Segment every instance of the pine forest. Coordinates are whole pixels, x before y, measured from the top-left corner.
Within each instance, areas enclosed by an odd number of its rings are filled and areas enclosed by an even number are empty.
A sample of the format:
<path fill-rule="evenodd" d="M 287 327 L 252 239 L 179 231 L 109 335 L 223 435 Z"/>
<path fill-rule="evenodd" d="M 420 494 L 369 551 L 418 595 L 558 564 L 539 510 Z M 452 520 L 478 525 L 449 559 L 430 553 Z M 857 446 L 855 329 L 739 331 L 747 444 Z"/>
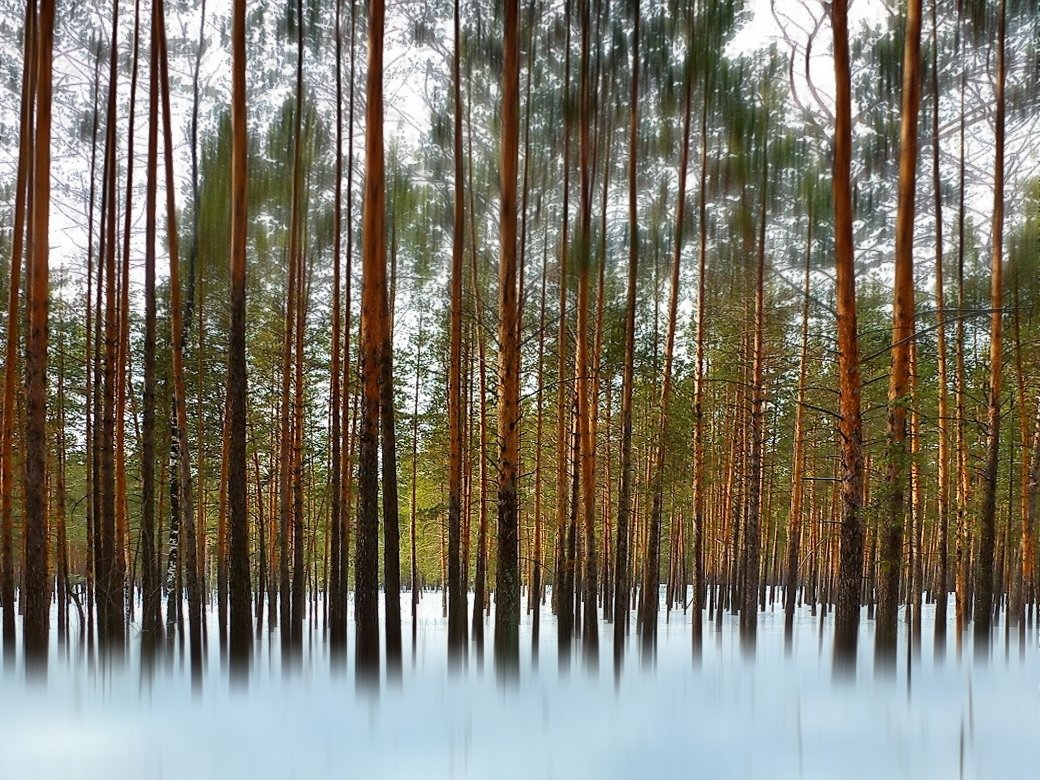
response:
<path fill-rule="evenodd" d="M 0 0 L 0 698 L 0 750 L 11 777 L 956 777 L 1021 777 L 1040 766 L 1040 546 L 1040 3 L 1031 0 L 221 0 Z"/>

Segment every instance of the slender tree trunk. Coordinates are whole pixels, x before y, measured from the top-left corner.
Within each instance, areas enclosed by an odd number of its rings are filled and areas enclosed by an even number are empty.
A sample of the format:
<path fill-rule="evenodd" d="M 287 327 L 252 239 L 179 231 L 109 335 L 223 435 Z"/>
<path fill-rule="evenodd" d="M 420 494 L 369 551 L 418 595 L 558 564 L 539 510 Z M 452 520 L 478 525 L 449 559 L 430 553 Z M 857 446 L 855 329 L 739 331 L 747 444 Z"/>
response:
<path fill-rule="evenodd" d="M 33 195 L 30 208 L 29 259 L 27 274 L 26 393 L 24 525 L 25 565 L 25 604 L 23 625 L 24 655 L 27 671 L 44 675 L 47 661 L 49 623 L 48 553 L 48 522 L 46 487 L 46 449 L 49 243 L 52 80 L 52 52 L 54 33 L 54 0 L 41 0 L 38 19 L 36 91 L 36 118 L 33 171 Z"/>
<path fill-rule="evenodd" d="M 597 550 L 595 542 L 596 447 L 594 421 L 597 398 L 592 397 L 592 358 L 589 347 L 589 329 L 590 268 L 592 261 L 592 234 L 591 227 L 594 163 L 590 161 L 590 131 L 593 120 L 591 62 L 590 40 L 591 34 L 591 0 L 580 0 L 582 53 L 579 99 L 580 128 L 579 145 L 581 179 L 578 283 L 575 363 L 577 383 L 580 474 L 583 527 L 583 555 L 582 599 L 584 616 L 582 623 L 582 644 L 586 662 L 594 667 L 598 656 L 597 585 Z"/>
<path fill-rule="evenodd" d="M 710 101 L 711 69 L 706 69 L 704 79 L 704 91 L 700 126 L 701 144 L 700 175 L 698 199 L 699 236 L 698 257 L 698 284 L 696 317 L 694 394 L 693 469 L 693 552 L 692 571 L 693 594 L 691 609 L 692 650 L 695 658 L 699 658 L 702 650 L 703 621 L 702 612 L 702 601 L 704 590 L 704 560 L 703 543 L 706 530 L 704 458 L 704 407 L 706 318 L 705 318 L 707 286 L 706 276 L 708 227 L 707 206 L 708 150 L 709 140 L 707 126 Z M 635 126 L 633 122 L 633 140 L 635 137 Z"/>
<path fill-rule="evenodd" d="M 751 446 L 749 455 L 748 504 L 744 535 L 745 579 L 740 616 L 741 643 L 745 652 L 754 653 L 757 632 L 761 542 L 763 465 L 765 444 L 764 349 L 764 331 L 765 309 L 764 285 L 766 223 L 768 183 L 768 145 L 769 115 L 766 107 L 763 123 L 762 175 L 760 197 L 759 229 L 755 278 L 755 308 L 752 345 L 751 408 L 750 423 Z"/>
<path fill-rule="evenodd" d="M 912 561 L 910 590 L 911 624 L 911 633 L 910 646 L 916 657 L 920 656 L 922 626 L 922 620 L 924 561 L 924 506 L 920 465 L 920 451 L 921 447 L 920 420 L 917 389 L 917 343 L 911 340 L 910 371 L 910 401 L 911 405 L 910 426 L 910 478 L 912 533 L 912 544 L 911 549 Z"/>
<path fill-rule="evenodd" d="M 568 495 L 568 453 L 571 431 L 571 390 L 566 379 L 568 370 L 567 301 L 569 245 L 570 133 L 570 24 L 571 0 L 565 0 L 565 16 L 567 29 L 564 57 L 564 86 L 562 131 L 563 135 L 563 181 L 560 253 L 558 276 L 559 292 L 557 342 L 557 457 L 556 490 L 556 544 L 553 589 L 553 605 L 557 614 L 559 665 L 563 668 L 569 665 L 574 621 L 571 593 L 567 592 L 568 579 L 566 550 Z"/>
<path fill-rule="evenodd" d="M 342 265 L 341 260 L 343 151 L 342 146 L 342 55 L 341 0 L 335 0 L 335 87 L 336 97 L 333 229 L 332 347 L 330 372 L 331 458 L 329 545 L 329 581 L 328 586 L 330 641 L 333 659 L 342 660 L 346 642 L 345 619 L 346 604 L 342 576 L 342 552 L 343 476 L 341 331 L 341 293 Z"/>
<path fill-rule="evenodd" d="M 910 383 L 910 364 L 912 341 L 915 336 L 914 314 L 913 248 L 920 92 L 920 62 L 921 0 L 910 0 L 907 12 L 903 73 L 898 205 L 896 222 L 895 270 L 891 367 L 888 395 L 887 505 L 880 533 L 880 570 L 876 624 L 876 661 L 880 668 L 894 669 L 896 649 L 897 626 L 906 503 L 906 490 L 910 454 L 907 444 L 908 410 L 911 404 Z"/>
<path fill-rule="evenodd" d="M 352 322 L 352 287 L 354 236 L 353 228 L 354 114 L 354 84 L 356 25 L 357 15 L 356 0 L 351 0 L 350 61 L 348 100 L 348 141 L 347 164 L 347 240 L 344 296 L 345 300 L 342 397 L 343 410 L 341 415 L 344 427 L 345 451 L 343 469 L 341 515 L 342 520 L 341 587 L 344 603 L 342 633 L 344 648 L 346 640 L 346 596 L 349 586 L 350 540 L 350 520 L 353 509 L 352 497 L 353 477 L 352 465 L 356 442 L 358 402 L 351 381 L 350 338 Z M 350 408 L 353 399 L 353 414 Z"/>
<path fill-rule="evenodd" d="M 470 122 L 468 143 L 470 190 L 470 253 L 473 294 L 472 301 L 475 326 L 472 332 L 477 346 L 478 441 L 477 452 L 479 487 L 478 520 L 476 561 L 474 568 L 474 589 L 472 631 L 477 660 L 480 665 L 483 660 L 485 612 L 488 600 L 486 590 L 487 562 L 488 500 L 489 489 L 488 458 L 489 436 L 486 344 L 488 340 L 484 325 L 484 308 L 481 298 L 481 282 L 478 274 L 475 193 L 473 184 L 472 127 Z M 468 570 L 468 543 L 463 556 L 464 572 Z M 467 528 L 466 538 L 470 536 Z"/>
<path fill-rule="evenodd" d="M 307 269 L 308 265 L 305 248 L 302 244 L 306 233 L 306 213 L 301 213 L 296 291 L 297 296 L 293 354 L 294 363 L 292 444 L 291 463 L 291 486 L 293 505 L 292 516 L 292 573 L 291 642 L 294 654 L 298 654 L 302 648 L 303 622 L 306 612 L 306 598 L 307 580 L 305 568 L 305 552 L 306 540 L 304 524 L 303 472 L 304 401 L 303 382 L 304 338 L 308 300 Z M 308 132 L 300 141 L 306 143 L 309 138 Z M 301 212 L 306 212 L 305 202 L 301 204 Z"/>
<path fill-rule="evenodd" d="M 498 516 L 495 633 L 495 657 L 499 674 L 510 679 L 518 674 L 519 660 L 518 634 L 520 611 L 520 589 L 518 563 L 518 506 L 516 485 L 519 453 L 519 344 L 517 323 L 518 309 L 516 277 L 517 267 L 517 208 L 516 201 L 519 123 L 519 21 L 518 0 L 505 0 L 503 44 L 502 95 L 502 139 L 500 231 L 501 255 L 499 275 L 499 364 L 498 432 L 499 442 L 498 473 Z"/>
<path fill-rule="evenodd" d="M 221 454 L 218 496 L 218 515 L 216 559 L 218 633 L 221 656 L 225 657 L 228 647 L 228 601 L 227 538 L 228 534 L 227 515 L 227 495 L 230 445 L 229 436 L 230 417 L 228 411 L 228 398 L 226 394 L 221 429 Z"/>
<path fill-rule="evenodd" d="M 384 541 L 385 643 L 388 676 L 400 681 L 402 655 L 400 597 L 400 524 L 397 467 L 393 364 L 393 314 L 397 248 L 395 228 L 391 227 L 392 236 L 390 253 L 392 273 L 391 290 L 388 294 L 385 283 L 382 295 L 383 340 L 381 354 L 380 409 L 382 486 Z M 391 211 L 391 220 L 397 208 L 395 203 Z"/>
<path fill-rule="evenodd" d="M 945 648 L 948 592 L 949 509 L 948 474 L 949 453 L 948 406 L 948 382 L 943 264 L 943 222 L 941 181 L 939 160 L 940 152 L 939 127 L 938 42 L 936 18 L 937 0 L 933 0 L 931 9 L 932 43 L 931 89 L 932 93 L 932 173 L 935 215 L 935 292 L 938 392 L 937 507 L 939 534 L 937 565 L 940 573 L 937 579 L 939 584 L 935 615 L 935 655 L 941 657 Z"/>
<path fill-rule="evenodd" d="M 965 117 L 966 66 L 962 65 L 960 84 L 959 151 L 957 282 L 957 315 L 955 333 L 955 386 L 957 477 L 957 543 L 955 555 L 955 574 L 957 651 L 959 657 L 967 621 L 971 610 L 968 588 L 971 540 L 968 525 L 968 507 L 970 496 L 966 434 L 966 381 L 964 356 L 965 342 L 964 319 L 964 268 L 966 219 L 965 200 Z M 960 52 L 961 8 L 958 4 L 955 51 L 957 56 L 964 62 Z"/>
<path fill-rule="evenodd" d="M 833 190 L 835 218 L 835 236 L 839 396 L 841 456 L 841 516 L 839 576 L 835 623 L 835 666 L 840 671 L 850 671 L 855 667 L 862 576 L 864 527 L 861 509 L 863 478 L 862 427 L 860 413 L 861 386 L 856 321 L 856 312 L 852 198 L 850 174 L 852 144 L 851 125 L 851 99 L 847 9 L 847 0 L 833 0 L 830 8 L 834 42 L 836 129 L 835 127 Z"/>
<path fill-rule="evenodd" d="M 55 477 L 56 509 L 57 601 L 58 637 L 59 647 L 67 641 L 68 626 L 69 576 L 69 554 L 67 534 L 66 505 L 66 477 L 65 378 L 65 345 L 63 337 L 58 347 L 58 378 L 57 399 L 58 407 L 56 441 L 57 466 Z M 62 335 L 66 332 L 63 321 L 58 324 Z"/>
<path fill-rule="evenodd" d="M 129 318 L 130 256 L 130 243 L 132 220 L 134 153 L 134 135 L 138 66 L 140 15 L 140 0 L 135 1 L 132 60 L 127 137 L 127 172 L 121 266 L 119 274 L 120 286 L 119 312 L 117 316 L 118 354 L 116 366 L 115 457 L 115 502 L 116 518 L 115 553 L 113 557 L 114 575 L 121 605 L 132 604 L 132 587 L 128 592 L 131 598 L 127 600 L 123 595 L 129 558 L 128 512 L 126 474 L 126 403 L 129 366 L 130 326 Z"/>
<path fill-rule="evenodd" d="M 12 665 L 15 655 L 15 605 L 14 590 L 12 441 L 15 420 L 16 390 L 18 373 L 19 291 L 24 242 L 27 229 L 26 212 L 35 206 L 29 200 L 29 185 L 35 158 L 34 120 L 36 89 L 36 2 L 31 0 L 26 5 L 18 165 L 16 179 L 13 235 L 9 282 L 2 410 L 0 426 L 0 512 L 2 516 L 0 536 L 2 563 L 0 570 L 0 605 L 3 609 L 3 646 L 5 662 Z M 92 174 L 90 234 L 92 240 L 93 180 Z M 95 104 L 94 119 L 96 148 L 97 107 L 95 89 Z M 88 264 L 93 251 L 88 248 Z"/>
<path fill-rule="evenodd" d="M 363 385 L 363 408 L 360 433 L 358 534 L 355 567 L 356 589 L 355 605 L 356 635 L 356 672 L 360 683 L 377 684 L 379 667 L 378 594 L 378 462 L 380 407 L 380 376 L 382 361 L 384 294 L 386 283 L 385 242 L 385 201 L 383 141 L 383 45 L 385 12 L 383 0 L 372 0 L 369 9 L 369 32 L 366 119 L 366 170 L 363 209 L 361 345 L 361 374 Z"/>
<path fill-rule="evenodd" d="M 100 488 L 100 518 L 101 554 L 99 564 L 104 606 L 101 636 L 103 649 L 118 654 L 122 652 L 124 637 L 123 614 L 123 587 L 118 575 L 118 550 L 116 530 L 116 498 L 115 449 L 117 331 L 116 312 L 116 216 L 118 198 L 116 194 L 116 107 L 118 46 L 113 43 L 110 49 L 108 95 L 106 115 L 104 182 L 102 200 L 103 235 L 101 257 L 104 268 L 105 313 L 104 318 L 104 356 L 102 376 L 104 390 L 101 399 L 101 433 L 99 440 L 98 476 Z M 112 5 L 112 41 L 116 40 L 119 21 L 119 2 Z M 99 279 L 98 292 L 100 297 L 101 287 Z"/>
<path fill-rule="evenodd" d="M 232 133 L 231 168 L 230 324 L 228 376 L 229 455 L 228 470 L 229 543 L 229 607 L 230 629 L 229 657 L 232 673 L 244 677 L 247 670 L 251 651 L 249 537 L 246 497 L 246 468 L 247 382 L 245 344 L 247 193 L 247 128 L 245 81 L 245 0 L 232 0 L 232 90 L 231 111 Z M 260 568 L 264 568 L 262 530 Z M 263 518 L 263 507 L 258 504 L 258 516 Z"/>
<path fill-rule="evenodd" d="M 540 623 L 541 603 L 544 586 L 542 569 L 543 565 L 542 538 L 542 452 L 544 421 L 543 407 L 544 387 L 546 307 L 547 294 L 548 244 L 543 235 L 543 250 L 540 287 L 538 344 L 536 407 L 534 515 L 534 532 L 531 589 L 528 600 L 529 609 L 532 613 L 532 658 L 537 659 L 540 636 Z"/>
<path fill-rule="evenodd" d="M 106 150 L 102 164 L 102 174 L 101 205 L 98 222 L 98 250 L 94 283 L 92 348 L 92 395 L 91 402 L 93 425 L 92 447 L 90 453 L 92 479 L 90 484 L 93 512 L 93 532 L 92 547 L 94 563 L 96 603 L 97 643 L 99 648 L 104 646 L 108 634 L 107 609 L 108 600 L 107 581 L 107 568 L 103 547 L 101 484 L 101 470 L 100 465 L 103 445 L 102 402 L 102 307 L 105 266 L 104 262 L 107 232 L 105 224 L 105 216 L 108 200 L 108 158 Z"/>
<path fill-rule="evenodd" d="M 461 665 L 465 655 L 467 598 L 462 586 L 462 564 L 460 552 L 462 513 L 463 426 L 461 411 L 462 364 L 461 359 L 462 329 L 462 295 L 464 212 L 464 193 L 462 135 L 460 1 L 455 0 L 453 25 L 454 51 L 452 64 L 454 115 L 453 150 L 454 158 L 454 194 L 451 281 L 451 322 L 448 390 L 449 440 L 449 487 L 447 572 L 448 584 L 448 642 L 449 662 L 456 668 Z"/>
<path fill-rule="evenodd" d="M 191 663 L 193 678 L 196 682 L 201 681 L 202 647 L 201 641 L 202 619 L 201 613 L 202 597 L 199 586 L 194 516 L 191 494 L 190 468 L 187 441 L 186 399 L 184 386 L 183 349 L 184 334 L 180 285 L 179 258 L 179 240 L 176 216 L 175 189 L 173 172 L 172 129 L 170 109 L 168 62 L 164 15 L 164 0 L 156 0 L 159 51 L 161 107 L 163 124 L 165 177 L 170 264 L 172 367 L 179 456 L 177 460 L 180 473 L 176 478 L 181 488 L 181 528 L 185 537 L 180 545 L 186 574 L 186 594 L 188 601 Z"/>
<path fill-rule="evenodd" d="M 422 346 L 423 330 L 422 316 L 420 313 L 419 328 L 417 339 L 416 368 L 412 421 L 412 450 L 411 454 L 410 538 L 411 557 L 410 574 L 410 590 L 412 633 L 412 652 L 414 661 L 417 650 L 417 645 L 419 590 L 419 575 L 417 555 L 417 474 L 420 384 L 422 376 Z"/>
<path fill-rule="evenodd" d="M 997 480 L 999 460 L 1000 398 L 1002 387 L 1002 286 L 1003 254 L 1005 93 L 1006 71 L 1005 53 L 1006 11 L 1005 0 L 999 0 L 995 104 L 996 108 L 995 128 L 994 201 L 992 224 L 991 305 L 990 338 L 990 369 L 988 398 L 986 459 L 981 481 L 978 551 L 976 565 L 974 601 L 974 628 L 975 652 L 980 657 L 988 656 L 994 599 L 993 578 Z"/>
<path fill-rule="evenodd" d="M 87 301 L 85 321 L 85 371 L 86 375 L 85 414 L 87 535 L 88 554 L 87 627 L 88 656 L 92 657 L 94 645 L 95 601 L 99 602 L 97 589 L 99 556 L 98 507 L 96 456 L 98 439 L 96 432 L 99 406 L 97 344 L 99 302 L 95 311 L 94 278 L 94 245 L 96 170 L 99 122 L 101 47 L 96 45 L 94 80 L 94 89 L 88 218 L 87 277 Z M 100 275 L 101 264 L 99 251 L 97 266 Z"/>
<path fill-rule="evenodd" d="M 294 398 L 291 394 L 292 387 L 294 339 L 298 316 L 301 248 L 302 160 L 303 134 L 302 130 L 303 98 L 302 70 L 303 64 L 303 41 L 301 3 L 297 0 L 295 12 L 298 32 L 296 68 L 292 174 L 285 320 L 282 359 L 279 450 L 280 454 L 279 483 L 279 548 L 280 634 L 283 654 L 291 653 L 294 648 L 294 600 L 290 564 L 291 543 L 290 537 L 295 525 L 293 495 L 295 464 Z"/>
<path fill-rule="evenodd" d="M 158 156 L 158 120 L 159 88 L 157 27 L 153 11 L 149 70 L 148 131 L 146 177 L 145 311 L 142 448 L 141 459 L 142 497 L 141 524 L 142 586 L 142 662 L 149 665 L 162 640 L 161 589 L 155 521 L 155 489 L 156 329 L 156 251 Z"/>

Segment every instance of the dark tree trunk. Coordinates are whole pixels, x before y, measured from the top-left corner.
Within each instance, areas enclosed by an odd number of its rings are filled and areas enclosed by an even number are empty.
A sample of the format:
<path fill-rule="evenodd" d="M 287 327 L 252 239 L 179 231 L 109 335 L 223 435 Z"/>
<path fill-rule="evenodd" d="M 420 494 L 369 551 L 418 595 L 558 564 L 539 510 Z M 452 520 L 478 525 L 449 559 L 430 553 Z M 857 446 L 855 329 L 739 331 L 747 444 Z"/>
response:
<path fill-rule="evenodd" d="M 861 386 L 856 318 L 855 277 L 853 235 L 853 210 L 850 174 L 852 146 L 851 121 L 851 97 L 847 10 L 847 0 L 834 0 L 830 6 L 833 32 L 836 93 L 835 109 L 836 117 L 833 178 L 836 278 L 840 432 L 841 448 L 841 515 L 839 575 L 835 622 L 835 668 L 841 673 L 854 670 L 857 645 L 863 565 L 864 525 L 861 510 L 863 487 L 863 450 L 860 400 Z"/>
<path fill-rule="evenodd" d="M 462 281 L 464 214 L 464 194 L 462 138 L 460 1 L 454 0 L 454 51 L 452 68 L 454 112 L 453 150 L 454 156 L 454 194 L 451 281 L 451 322 L 448 390 L 449 462 L 448 548 L 447 552 L 448 622 L 448 641 L 449 663 L 458 668 L 464 657 L 467 631 L 466 622 L 467 613 L 466 594 L 462 586 L 462 563 L 460 551 L 462 516 L 463 425 L 461 411 L 462 364 L 461 357 L 462 327 Z"/>
<path fill-rule="evenodd" d="M 355 566 L 356 673 L 360 683 L 377 685 L 379 669 L 378 590 L 378 467 L 380 408 L 380 383 L 384 321 L 384 291 L 386 286 L 385 239 L 385 199 L 383 141 L 383 45 L 385 12 L 383 0 L 374 0 L 370 3 L 366 118 L 366 169 L 363 211 L 361 345 L 360 353 L 363 402 L 360 431 L 358 528 Z"/>
<path fill-rule="evenodd" d="M 342 116 L 342 55 L 341 0 L 335 0 L 335 73 L 336 109 L 333 226 L 332 350 L 330 373 L 331 453 L 329 578 L 328 587 L 330 641 L 333 657 L 339 659 L 343 656 L 346 642 L 346 603 L 343 579 L 342 526 L 343 514 L 342 389 L 341 346 L 341 287 L 342 271 L 341 258 L 343 153 L 342 148 L 343 129 Z"/>
<path fill-rule="evenodd" d="M 519 452 L 519 358 L 517 282 L 517 206 L 516 202 L 519 129 L 519 21 L 518 0 L 505 0 L 503 44 L 502 95 L 502 140 L 500 230 L 501 258 L 499 272 L 499 336 L 500 352 L 498 416 L 499 455 L 498 460 L 498 516 L 495 633 L 495 655 L 497 670 L 502 677 L 511 678 L 518 674 L 519 648 L 520 588 L 518 558 L 518 504 L 516 488 Z"/>
<path fill-rule="evenodd" d="M 1002 301 L 1005 117 L 1005 90 L 1006 74 L 1005 51 L 1006 17 L 1005 0 L 999 3 L 995 104 L 996 108 L 994 182 L 994 204 L 992 222 L 991 305 L 990 338 L 990 370 L 987 417 L 986 464 L 982 473 L 974 610 L 975 653 L 980 657 L 988 656 L 994 601 L 994 553 L 1000 424 L 1000 398 L 1002 386 Z"/>
<path fill-rule="evenodd" d="M 47 505 L 46 486 L 46 422 L 47 380 L 50 164 L 52 84 L 52 50 L 54 34 L 54 0 L 41 0 L 39 9 L 36 75 L 36 120 L 29 239 L 30 254 L 27 275 L 28 309 L 26 343 L 26 413 L 24 523 L 25 565 L 25 609 L 23 627 L 24 655 L 27 671 L 45 674 L 48 649 L 49 617 Z"/>
<path fill-rule="evenodd" d="M 142 590 L 142 661 L 149 665 L 162 640 L 161 590 L 155 521 L 155 482 L 156 337 L 156 249 L 158 137 L 158 50 L 154 19 L 151 26 L 146 182 L 145 311 L 142 447 L 141 462 L 142 495 L 141 524 Z"/>
<path fill-rule="evenodd" d="M 400 520 L 398 486 L 393 365 L 393 300 L 384 283 L 382 295 L 382 342 L 380 372 L 380 410 L 384 553 L 385 630 L 388 677 L 400 681 L 402 657 L 400 595 Z M 396 232 L 394 229 L 390 255 L 392 269 L 396 269 Z"/>
<path fill-rule="evenodd" d="M 638 269 L 638 183 L 637 179 L 638 161 L 639 84 L 640 0 L 634 0 L 632 12 L 632 50 L 630 87 L 628 164 L 629 250 L 624 327 L 625 350 L 622 381 L 620 463 L 620 478 L 615 558 L 613 654 L 615 674 L 619 676 L 623 660 L 625 635 L 627 631 L 629 592 L 628 572 L 629 566 L 628 539 L 632 499 L 632 411 L 635 352 L 635 310 Z"/>

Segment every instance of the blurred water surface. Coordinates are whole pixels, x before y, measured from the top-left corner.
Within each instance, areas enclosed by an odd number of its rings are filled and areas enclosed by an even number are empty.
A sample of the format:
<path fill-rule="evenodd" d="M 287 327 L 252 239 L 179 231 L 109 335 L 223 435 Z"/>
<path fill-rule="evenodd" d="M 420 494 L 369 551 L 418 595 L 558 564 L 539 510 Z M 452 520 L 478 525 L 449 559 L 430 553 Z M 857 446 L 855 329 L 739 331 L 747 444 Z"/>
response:
<path fill-rule="evenodd" d="M 345 665 L 333 667 L 322 625 L 306 624 L 304 649 L 297 663 L 281 664 L 278 633 L 262 632 L 245 684 L 231 685 L 219 652 L 215 612 L 209 613 L 207 658 L 200 685 L 193 686 L 180 649 L 163 656 L 152 673 L 143 672 L 133 625 L 126 660 L 107 665 L 75 643 L 59 648 L 54 636 L 46 681 L 26 680 L 18 658 L 0 677 L 0 778 L 302 778 L 325 777 L 454 778 L 618 778 L 643 777 L 768 778 L 1035 778 L 1040 770 L 1040 674 L 1035 623 L 1022 644 L 1013 630 L 1008 644 L 1003 621 L 996 626 L 990 659 L 974 663 L 969 640 L 958 659 L 952 625 L 944 657 L 936 658 L 931 644 L 933 607 L 924 610 L 924 647 L 910 657 L 903 620 L 896 674 L 874 674 L 871 621 L 862 622 L 856 678 L 836 681 L 830 664 L 831 623 L 799 608 L 790 655 L 784 649 L 782 610 L 762 612 L 753 660 L 741 652 L 735 615 L 707 625 L 701 660 L 693 661 L 689 615 L 661 608 L 656 661 L 649 665 L 631 636 L 623 668 L 615 677 L 610 649 L 613 625 L 601 622 L 601 654 L 595 667 L 582 658 L 577 644 L 570 669 L 559 669 L 554 618 L 544 607 L 537 660 L 531 650 L 531 615 L 523 615 L 521 670 L 517 683 L 503 686 L 493 673 L 490 630 L 483 660 L 472 654 L 461 674 L 449 674 L 440 592 L 423 592 L 413 652 L 409 593 L 402 596 L 404 665 L 400 684 L 383 682 L 377 692 L 356 688 L 350 635 Z"/>

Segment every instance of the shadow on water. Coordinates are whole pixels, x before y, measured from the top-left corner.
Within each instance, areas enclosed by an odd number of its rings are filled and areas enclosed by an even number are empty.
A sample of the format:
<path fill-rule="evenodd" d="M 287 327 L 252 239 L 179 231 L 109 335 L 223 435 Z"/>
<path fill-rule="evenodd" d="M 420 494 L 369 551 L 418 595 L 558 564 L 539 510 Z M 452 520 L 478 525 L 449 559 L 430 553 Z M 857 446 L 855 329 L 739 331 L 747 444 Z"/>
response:
<path fill-rule="evenodd" d="M 809 661 L 830 670 L 829 681 L 838 688 L 904 684 L 907 700 L 927 694 L 929 681 L 945 664 L 957 668 L 984 668 L 1005 657 L 1004 669 L 1032 656 L 1033 643 L 1019 638 L 1026 630 L 1018 623 L 1013 631 L 993 630 L 982 644 L 969 623 L 965 635 L 973 638 L 962 660 L 953 660 L 953 643 L 928 641 L 933 631 L 916 636 L 901 622 L 898 652 L 878 652 L 873 641 L 873 621 L 863 620 L 855 646 L 835 647 L 833 613 L 814 616 L 800 608 L 793 633 L 783 631 L 783 615 L 769 610 L 759 613 L 759 630 L 752 638 L 742 631 L 736 615 L 727 613 L 715 633 L 717 641 L 690 645 L 692 616 L 659 623 L 657 632 L 629 632 L 616 642 L 613 622 L 599 624 L 599 641 L 611 643 L 611 661 L 600 665 L 596 646 L 583 641 L 554 647 L 555 631 L 546 631 L 537 655 L 530 642 L 530 615 L 526 616 L 519 631 L 501 644 L 489 641 L 493 676 L 485 676 L 470 648 L 461 657 L 448 657 L 445 629 L 440 616 L 427 616 L 418 625 L 414 647 L 403 659 L 391 664 L 377 642 L 375 655 L 353 641 L 333 646 L 327 633 L 308 625 L 302 645 L 282 644 L 279 630 L 266 631 L 258 642 L 250 631 L 247 643 L 219 643 L 217 626 L 212 626 L 203 654 L 196 657 L 187 638 L 149 634 L 132 623 L 126 642 L 106 643 L 98 634 L 93 641 L 82 631 L 71 630 L 57 643 L 54 629 L 46 650 L 16 642 L 16 652 L 4 652 L 0 665 L 9 672 L 21 670 L 27 680 L 48 684 L 48 671 L 76 678 L 93 667 L 109 679 L 137 671 L 141 687 L 151 689 L 159 678 L 190 690 L 195 698 L 203 698 L 204 688 L 246 690 L 280 675 L 279 686 L 302 688 L 318 674 L 328 674 L 335 685 L 352 672 L 355 693 L 368 697 L 400 690 L 409 695 L 416 685 L 440 675 L 464 687 L 477 680 L 494 678 L 499 688 L 510 690 L 566 677 L 580 664 L 582 684 L 607 685 L 619 696 L 627 689 L 626 679 L 675 674 L 679 646 L 687 674 L 725 671 L 727 667 L 754 671 L 768 665 L 793 671 Z M 541 620 L 550 626 L 554 618 L 547 606 Z M 558 655 L 559 666 L 545 663 L 546 656 Z M 1021 648 L 1020 653 L 1010 653 L 1012 642 Z"/>

